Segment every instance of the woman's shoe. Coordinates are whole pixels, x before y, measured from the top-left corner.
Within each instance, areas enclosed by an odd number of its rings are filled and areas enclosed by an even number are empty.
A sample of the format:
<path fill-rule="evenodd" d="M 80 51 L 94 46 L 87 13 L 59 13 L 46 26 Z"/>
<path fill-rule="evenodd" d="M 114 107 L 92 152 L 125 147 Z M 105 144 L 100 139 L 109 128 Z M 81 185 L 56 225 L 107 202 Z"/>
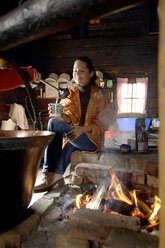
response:
<path fill-rule="evenodd" d="M 58 184 L 62 184 L 63 183 L 64 185 L 63 175 L 58 174 L 50 172 L 45 172 L 47 173 L 42 173 L 41 181 L 40 181 L 38 185 L 37 183 L 34 187 L 34 192 L 38 193 L 41 192 L 47 191 L 51 189 L 54 185 L 58 183 Z"/>

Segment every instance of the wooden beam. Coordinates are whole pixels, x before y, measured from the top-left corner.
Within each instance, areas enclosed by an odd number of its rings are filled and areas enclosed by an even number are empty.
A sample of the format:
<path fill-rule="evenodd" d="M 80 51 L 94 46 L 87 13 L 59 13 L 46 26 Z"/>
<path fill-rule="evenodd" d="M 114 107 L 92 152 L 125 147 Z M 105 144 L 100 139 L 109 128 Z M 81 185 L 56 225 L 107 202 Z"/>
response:
<path fill-rule="evenodd" d="M 46 36 L 60 32 L 72 27 L 78 25 L 87 21 L 92 18 L 98 17 L 105 14 L 113 14 L 117 11 L 122 11 L 150 1 L 150 0 L 95 0 L 68 0 L 70 1 L 62 0 L 30 0 L 25 2 L 17 8 L 5 15 L 0 18 L 0 51 L 7 50 L 11 48 L 37 39 Z"/>
<path fill-rule="evenodd" d="M 160 211 L 160 233 L 159 248 L 164 248 L 165 240 L 165 182 L 164 178 L 165 170 L 165 163 L 164 165 L 165 158 L 165 154 L 164 150 L 165 144 L 165 68 L 165 16 L 165 2 L 164 0 L 160 0 L 159 3 L 158 7 L 159 27 L 160 34 L 159 38 L 158 59 L 158 90 L 159 112 L 159 117 L 161 125 L 160 124 L 159 135 L 159 196 L 161 200 L 162 204 Z"/>

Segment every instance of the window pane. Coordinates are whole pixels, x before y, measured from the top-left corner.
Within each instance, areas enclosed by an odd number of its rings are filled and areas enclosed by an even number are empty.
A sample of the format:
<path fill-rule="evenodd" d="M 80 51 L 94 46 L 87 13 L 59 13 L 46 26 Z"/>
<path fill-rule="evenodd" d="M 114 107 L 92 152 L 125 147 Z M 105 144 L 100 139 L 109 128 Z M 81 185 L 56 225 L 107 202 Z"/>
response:
<path fill-rule="evenodd" d="M 121 111 L 124 113 L 130 113 L 131 111 L 131 99 L 124 99 L 122 105 Z"/>
<path fill-rule="evenodd" d="M 126 96 L 127 98 L 131 98 L 132 96 L 132 84 L 127 84 L 127 92 Z"/>
<path fill-rule="evenodd" d="M 142 110 L 141 105 L 141 100 L 139 99 L 133 99 L 132 102 L 133 102 L 132 107 L 132 112 L 137 113 L 141 113 L 141 108 Z"/>
<path fill-rule="evenodd" d="M 137 98 L 138 96 L 137 88 L 137 84 L 133 84 L 133 92 L 132 96 L 133 98 Z"/>

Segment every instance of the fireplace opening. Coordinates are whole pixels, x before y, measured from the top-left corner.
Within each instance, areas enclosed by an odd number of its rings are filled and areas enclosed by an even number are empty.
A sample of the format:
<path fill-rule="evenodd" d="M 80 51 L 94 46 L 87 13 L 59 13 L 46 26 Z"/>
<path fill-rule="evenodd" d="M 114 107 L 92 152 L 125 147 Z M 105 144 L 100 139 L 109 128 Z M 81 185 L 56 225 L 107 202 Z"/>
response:
<path fill-rule="evenodd" d="M 113 170 L 109 170 L 109 176 L 108 180 L 104 181 L 97 186 L 95 186 L 95 191 L 93 188 L 94 194 L 78 194 L 76 197 L 75 205 L 77 209 L 82 209 L 80 208 L 98 210 L 104 213 L 116 214 L 121 216 L 121 215 L 125 216 L 138 217 L 140 220 L 140 225 L 142 229 L 146 229 L 149 231 L 156 229 L 158 229 L 159 225 L 159 211 L 161 207 L 161 200 L 156 194 L 152 202 L 149 202 L 147 198 L 143 201 L 139 199 L 136 194 L 136 190 L 130 190 L 123 184 L 119 180 Z"/>

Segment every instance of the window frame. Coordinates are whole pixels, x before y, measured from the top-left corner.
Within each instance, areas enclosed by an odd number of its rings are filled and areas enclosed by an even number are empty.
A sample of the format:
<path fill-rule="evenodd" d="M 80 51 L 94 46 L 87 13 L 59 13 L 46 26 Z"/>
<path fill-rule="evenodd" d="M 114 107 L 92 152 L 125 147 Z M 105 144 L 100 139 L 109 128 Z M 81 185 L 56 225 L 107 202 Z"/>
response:
<path fill-rule="evenodd" d="M 147 96 L 146 103 L 146 108 L 145 106 L 146 113 L 131 112 L 127 113 L 129 112 L 118 113 L 118 99 L 117 102 L 117 117 L 138 117 L 136 118 L 141 117 L 147 117 L 148 115 L 148 103 L 149 99 L 148 95 L 149 96 L 148 92 L 149 90 L 149 86 L 150 78 L 148 76 L 144 75 L 139 75 L 141 76 L 137 76 L 134 78 L 126 78 L 128 79 L 128 82 L 126 83 L 130 84 L 134 84 L 132 83 L 136 84 L 137 83 L 136 79 L 137 81 L 137 78 L 148 78 L 148 82 L 147 93 L 146 98 Z M 116 95 L 118 95 L 117 88 L 116 86 Z M 125 78 L 127 77 L 119 77 L 121 78 Z M 133 99 L 132 97 L 131 99 Z"/>

